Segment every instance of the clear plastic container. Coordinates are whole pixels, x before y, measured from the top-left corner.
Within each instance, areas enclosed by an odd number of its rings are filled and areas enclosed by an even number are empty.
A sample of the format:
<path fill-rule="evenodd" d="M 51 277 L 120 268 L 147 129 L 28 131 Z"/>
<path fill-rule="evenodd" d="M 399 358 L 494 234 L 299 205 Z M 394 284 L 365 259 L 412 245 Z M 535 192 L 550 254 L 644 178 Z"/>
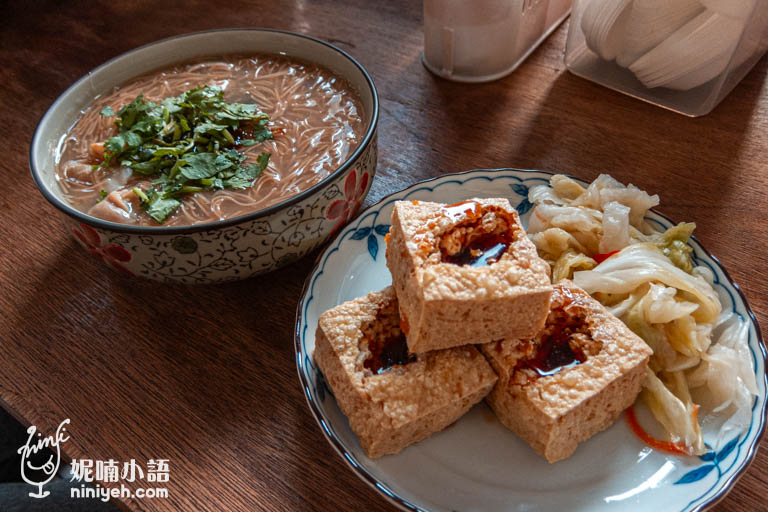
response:
<path fill-rule="evenodd" d="M 424 0 L 424 30 L 425 48 L 421 58 L 426 68 L 437 75 L 457 82 L 486 82 L 501 78 L 512 72 L 567 16 L 571 7 L 571 0 Z"/>
<path fill-rule="evenodd" d="M 768 48 L 768 0 L 574 0 L 567 41 L 565 63 L 572 73 L 623 93 L 688 116 L 701 116 L 711 112 L 755 64 Z"/>

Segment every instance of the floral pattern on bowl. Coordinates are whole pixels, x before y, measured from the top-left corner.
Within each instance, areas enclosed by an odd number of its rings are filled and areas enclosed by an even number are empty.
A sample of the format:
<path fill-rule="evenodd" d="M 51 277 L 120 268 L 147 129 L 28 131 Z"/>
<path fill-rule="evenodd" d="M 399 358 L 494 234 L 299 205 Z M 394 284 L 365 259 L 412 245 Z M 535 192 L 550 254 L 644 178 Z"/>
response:
<path fill-rule="evenodd" d="M 323 243 L 354 215 L 370 189 L 371 181 L 368 177 L 375 173 L 376 157 L 375 141 L 353 164 L 347 173 L 342 174 L 326 187 L 306 199 L 267 216 L 214 230 L 172 235 L 144 235 L 111 232 L 80 223 L 72 230 L 76 237 L 91 254 L 124 273 L 168 282 L 205 283 L 240 279 L 270 271 L 300 258 Z M 329 217 L 329 211 L 333 205 L 344 203 L 343 217 Z M 349 196 L 344 191 L 350 190 L 349 183 L 353 184 Z"/>
<path fill-rule="evenodd" d="M 331 220 L 337 220 L 331 231 L 335 233 L 347 222 L 352 219 L 357 211 L 358 211 L 367 192 L 370 179 L 370 175 L 363 170 L 360 174 L 360 179 L 357 178 L 358 174 L 355 169 L 346 176 L 344 188 L 344 198 L 335 200 L 326 210 L 326 219 Z"/>
<path fill-rule="evenodd" d="M 130 271 L 123 264 L 132 261 L 132 254 L 121 245 L 114 243 L 102 243 L 102 238 L 98 231 L 81 222 L 78 226 L 73 228 L 72 231 L 75 237 L 88 252 L 97 258 L 116 269 L 121 271 L 129 275 L 135 275 Z"/>

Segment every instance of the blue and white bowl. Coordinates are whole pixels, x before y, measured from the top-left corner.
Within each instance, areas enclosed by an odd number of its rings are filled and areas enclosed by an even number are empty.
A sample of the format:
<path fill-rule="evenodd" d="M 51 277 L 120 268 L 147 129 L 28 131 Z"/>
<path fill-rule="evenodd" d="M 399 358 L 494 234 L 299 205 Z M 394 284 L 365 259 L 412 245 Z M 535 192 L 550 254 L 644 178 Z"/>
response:
<path fill-rule="evenodd" d="M 73 236 L 93 255 L 124 274 L 137 275 L 163 281 L 202 283 L 235 280 L 270 271 L 299 258 L 319 246 L 353 217 L 367 194 L 376 171 L 377 145 L 378 97 L 372 79 L 361 65 L 345 52 L 323 41 L 296 33 L 264 29 L 229 29 L 209 31 L 174 37 L 140 47 L 111 60 L 82 77 L 59 97 L 43 116 L 35 132 L 30 149 L 30 168 L 37 187 L 47 200 L 71 219 Z M 159 68 L 211 55 L 280 53 L 324 66 L 345 79 L 357 92 L 362 102 L 365 128 L 361 144 L 341 166 L 319 183 L 286 200 L 264 209 L 227 220 L 182 227 L 137 227 L 97 219 L 75 209 L 63 199 L 55 178 L 55 154 L 58 141 L 94 98 L 133 78 Z"/>
<path fill-rule="evenodd" d="M 473 197 L 506 197 L 516 206 L 525 226 L 533 206 L 527 200 L 529 187 L 550 182 L 551 173 L 501 169 L 468 171 L 421 182 L 382 200 L 349 225 L 322 253 L 307 280 L 298 308 L 295 336 L 296 361 L 301 385 L 311 411 L 329 442 L 355 473 L 390 501 L 404 510 L 456 511 L 596 511 L 646 512 L 650 510 L 691 512 L 703 510 L 724 496 L 752 461 L 766 421 L 766 354 L 758 324 L 742 293 L 716 258 L 693 239 L 696 263 L 710 268 L 725 311 L 731 310 L 748 323 L 750 350 L 759 393 L 753 404 L 751 422 L 747 430 L 717 445 L 717 431 L 714 425 L 704 425 L 705 442 L 717 448 L 699 457 L 675 456 L 653 450 L 636 438 L 623 417 L 607 430 L 582 443 L 572 457 L 551 465 L 520 439 L 502 426 L 483 402 L 449 428 L 393 456 L 368 459 L 312 360 L 318 315 L 343 302 L 390 285 L 390 275 L 385 265 L 384 245 L 394 201 L 407 199 L 450 203 Z M 668 218 L 651 211 L 646 218 L 661 227 L 674 225 Z M 635 406 L 641 419 L 649 412 L 642 406 Z"/>

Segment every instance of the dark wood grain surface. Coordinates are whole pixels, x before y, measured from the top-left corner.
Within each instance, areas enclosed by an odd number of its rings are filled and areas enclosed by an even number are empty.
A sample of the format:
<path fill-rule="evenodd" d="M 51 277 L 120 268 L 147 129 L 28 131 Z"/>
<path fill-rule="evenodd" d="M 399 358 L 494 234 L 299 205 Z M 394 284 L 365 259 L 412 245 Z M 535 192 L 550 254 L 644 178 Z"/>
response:
<path fill-rule="evenodd" d="M 172 460 L 169 499 L 126 501 L 130 510 L 391 510 L 390 505 L 354 476 L 326 442 L 308 410 L 296 376 L 292 337 L 297 299 L 315 255 L 269 275 L 226 285 L 192 287 L 163 285 L 122 277 L 91 258 L 74 241 L 65 222 L 35 189 L 28 170 L 27 148 L 37 122 L 49 105 L 74 80 L 102 62 L 132 48 L 171 35 L 219 27 L 256 26 L 290 29 L 325 39 L 352 53 L 372 74 L 380 93 L 379 166 L 367 204 L 426 177 L 475 168 L 515 167 L 562 171 L 590 180 L 605 171 L 661 196 L 661 212 L 677 220 L 696 221 L 699 240 L 717 255 L 743 289 L 762 325 L 768 324 L 768 204 L 768 97 L 764 80 L 767 67 L 765 58 L 709 117 L 690 119 L 647 105 L 570 75 L 563 67 L 563 51 L 567 22 L 511 76 L 491 84 L 465 85 L 439 80 L 422 68 L 422 3 L 413 1 L 333 0 L 284 2 L 160 2 L 137 0 L 128 2 L 6 2 L 0 15 L 0 164 L 0 400 L 20 419 L 51 433 L 64 417 L 72 418 L 72 439 L 64 446 L 68 457 L 125 460 L 163 457 Z M 743 478 L 715 509 L 741 511 L 766 510 L 768 452 L 764 448 Z"/>

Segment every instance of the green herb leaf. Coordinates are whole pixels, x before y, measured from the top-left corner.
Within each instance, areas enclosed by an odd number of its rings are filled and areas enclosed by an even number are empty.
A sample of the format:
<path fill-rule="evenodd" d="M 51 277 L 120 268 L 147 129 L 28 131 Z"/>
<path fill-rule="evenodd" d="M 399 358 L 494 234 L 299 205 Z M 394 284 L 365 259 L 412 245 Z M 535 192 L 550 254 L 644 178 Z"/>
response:
<path fill-rule="evenodd" d="M 269 119 L 256 105 L 239 103 L 226 104 L 220 87 L 202 86 L 191 89 L 176 97 L 163 99 L 160 104 L 145 100 L 141 94 L 118 111 L 115 123 L 119 129 L 118 134 L 104 142 L 105 160 L 96 167 L 104 167 L 116 162 L 131 169 L 134 174 L 152 178 L 150 190 L 134 189 L 143 207 L 152 218 L 161 223 L 179 207 L 178 197 L 204 190 L 250 187 L 267 166 L 270 154 L 262 153 L 253 164 L 243 166 L 246 156 L 237 151 L 237 147 L 251 146 L 274 137 L 267 127 Z M 102 110 L 103 116 L 115 116 L 110 106 Z"/>
<path fill-rule="evenodd" d="M 253 179 L 257 179 L 267 167 L 269 161 L 270 155 L 269 153 L 261 153 L 257 158 L 257 163 L 246 166 L 243 170 Z"/>
<path fill-rule="evenodd" d="M 239 172 L 230 178 L 223 181 L 223 188 L 247 188 L 253 185 L 256 179 L 258 179 L 268 164 L 270 154 L 266 153 L 261 153 L 257 159 L 257 163 L 240 168 Z"/>
<path fill-rule="evenodd" d="M 222 121 L 227 121 L 231 122 L 236 125 L 238 121 L 252 120 L 258 117 L 259 114 L 257 105 L 249 104 L 234 103 L 228 105 L 220 111 L 215 114 L 215 119 Z"/>
<path fill-rule="evenodd" d="M 274 138 L 272 132 L 267 128 L 266 124 L 266 120 L 265 120 L 254 127 L 250 137 L 258 143 L 266 140 L 270 140 Z"/>
<path fill-rule="evenodd" d="M 106 106 L 101 110 L 100 115 L 103 117 L 114 117 L 115 113 L 111 107 L 112 106 Z"/>
<path fill-rule="evenodd" d="M 159 167 L 157 161 L 147 161 L 143 162 L 132 162 L 126 167 L 130 167 L 134 174 L 138 174 L 146 176 L 150 176 L 154 175 L 159 172 Z"/>
<path fill-rule="evenodd" d="M 131 148 L 135 148 L 141 145 L 143 141 L 143 137 L 134 131 L 130 131 L 125 134 L 123 138 L 127 147 Z"/>
<path fill-rule="evenodd" d="M 145 211 L 156 221 L 161 224 L 171 215 L 174 213 L 181 203 L 177 199 L 169 198 L 163 198 L 158 196 L 145 207 Z"/>
<path fill-rule="evenodd" d="M 105 151 L 112 154 L 116 154 L 120 153 L 125 145 L 125 141 L 122 135 L 117 135 L 109 139 L 104 143 Z"/>

